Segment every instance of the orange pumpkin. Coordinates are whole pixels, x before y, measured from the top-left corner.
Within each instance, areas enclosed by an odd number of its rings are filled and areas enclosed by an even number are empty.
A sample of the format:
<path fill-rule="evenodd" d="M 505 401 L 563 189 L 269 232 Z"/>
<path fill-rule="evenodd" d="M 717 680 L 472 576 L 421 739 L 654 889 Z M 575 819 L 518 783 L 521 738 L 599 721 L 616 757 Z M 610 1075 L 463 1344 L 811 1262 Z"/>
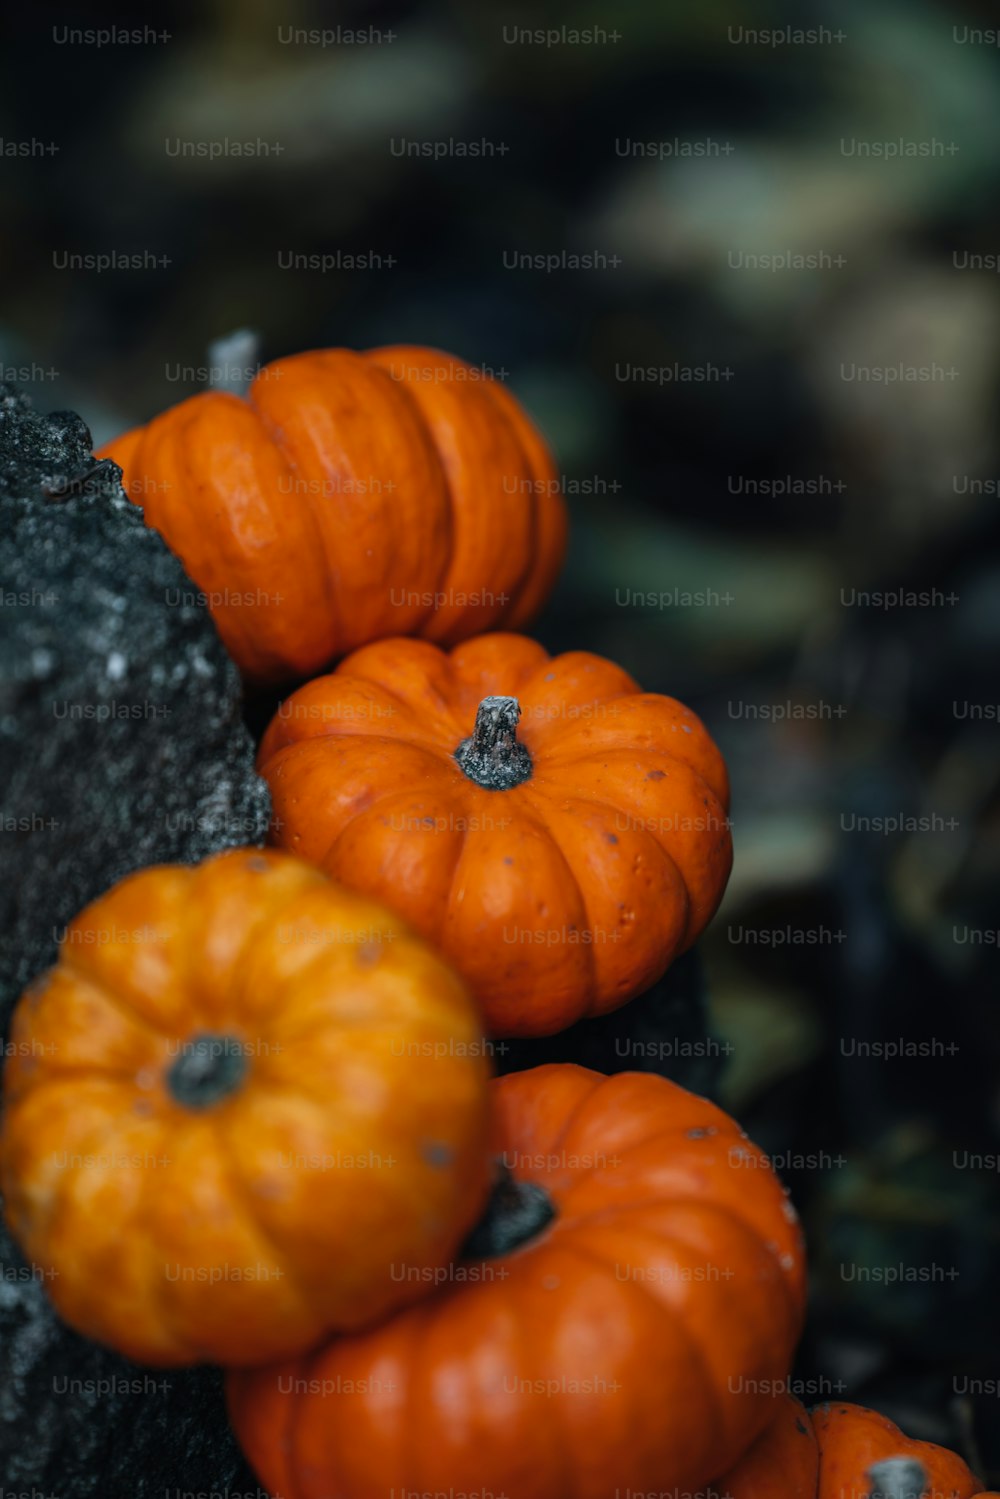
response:
<path fill-rule="evenodd" d="M 427 348 L 391 347 L 359 353 L 341 349 L 307 352 L 261 368 L 244 399 L 224 390 L 197 394 L 99 450 L 123 467 L 126 489 L 208 597 L 223 641 L 248 678 L 276 682 L 310 675 L 349 650 L 386 635 L 417 634 L 447 645 L 496 626 L 521 627 L 537 612 L 552 586 L 565 550 L 566 512 L 549 450 L 517 401 L 502 385 L 454 357 Z"/>
<path fill-rule="evenodd" d="M 532 639 L 494 633 L 445 653 L 426 641 L 386 640 L 353 653 L 335 672 L 302 687 L 282 705 L 264 737 L 257 763 L 271 790 L 275 814 L 273 839 L 353 887 L 389 903 L 446 954 L 471 984 L 496 1035 L 544 1035 L 560 1030 L 581 1017 L 610 1011 L 645 989 L 696 939 L 718 906 L 731 866 L 727 776 L 721 757 L 696 714 L 669 697 L 643 693 L 625 671 L 598 656 L 576 651 L 552 658 Z"/>
<path fill-rule="evenodd" d="M 768 1390 L 785 1377 L 804 1313 L 804 1259 L 795 1213 L 765 1159 L 721 1110 L 658 1076 L 626 1073 L 608 1078 L 579 1066 L 552 1064 L 494 1081 L 494 1148 L 505 1171 L 486 1216 L 466 1244 L 462 1259 L 426 1300 L 368 1331 L 335 1339 L 309 1358 L 229 1376 L 230 1418 L 249 1458 L 270 1491 L 305 1499 L 384 1499 L 390 1492 L 491 1492 L 523 1499 L 605 1499 L 617 1493 L 692 1491 L 747 1448 L 774 1408 Z"/>
<path fill-rule="evenodd" d="M 17 1009 L 5 1079 L 2 1179 L 8 1222 L 30 1262 L 54 1273 L 45 1284 L 60 1314 L 76 1329 L 146 1364 L 255 1363 L 306 1349 L 332 1328 L 355 1328 L 414 1298 L 420 1289 L 393 1274 L 399 1263 L 430 1270 L 446 1264 L 488 1191 L 486 1066 L 474 1007 L 462 983 L 435 954 L 379 906 L 334 886 L 314 869 L 285 855 L 236 849 L 194 868 L 164 865 L 130 876 L 81 913 L 66 931 L 58 962 L 25 993 Z"/>
<path fill-rule="evenodd" d="M 873 1493 L 894 1499 L 927 1494 L 928 1499 L 996 1499 L 980 1490 L 980 1483 L 958 1455 L 934 1444 L 908 1439 L 890 1420 L 877 1412 L 850 1403 L 822 1404 L 808 1413 L 794 1397 L 783 1396 L 772 1422 L 736 1466 L 711 1485 L 714 1491 L 734 1499 L 868 1499 Z"/>

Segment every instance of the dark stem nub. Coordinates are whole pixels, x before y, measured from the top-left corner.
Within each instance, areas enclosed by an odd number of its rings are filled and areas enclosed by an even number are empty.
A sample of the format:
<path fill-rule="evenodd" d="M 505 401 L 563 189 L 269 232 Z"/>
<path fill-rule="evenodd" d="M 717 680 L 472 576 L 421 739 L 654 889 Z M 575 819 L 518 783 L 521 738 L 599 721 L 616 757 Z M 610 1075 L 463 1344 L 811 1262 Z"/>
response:
<path fill-rule="evenodd" d="M 539 1235 L 555 1219 L 556 1211 L 548 1192 L 537 1184 L 516 1179 L 501 1160 L 497 1165 L 497 1174 L 491 1194 L 482 1217 L 466 1239 L 460 1254 L 461 1259 L 480 1260 L 502 1256 L 512 1252 Z"/>
<path fill-rule="evenodd" d="M 921 1499 L 927 1490 L 928 1478 L 926 1471 L 919 1461 L 909 1458 L 898 1457 L 884 1460 L 874 1464 L 867 1470 L 866 1477 L 871 1484 L 870 1499 Z"/>
<path fill-rule="evenodd" d="M 168 1089 L 175 1101 L 191 1110 L 203 1110 L 213 1107 L 240 1087 L 247 1071 L 247 1064 L 241 1044 L 228 1036 L 203 1033 L 183 1043 L 183 1050 L 170 1067 L 166 1079 Z"/>
<path fill-rule="evenodd" d="M 515 737 L 521 707 L 515 698 L 506 696 L 487 696 L 479 705 L 472 735 L 460 743 L 453 756 L 465 775 L 485 790 L 503 790 L 512 788 L 527 780 L 532 772 L 532 762 L 528 748 Z"/>

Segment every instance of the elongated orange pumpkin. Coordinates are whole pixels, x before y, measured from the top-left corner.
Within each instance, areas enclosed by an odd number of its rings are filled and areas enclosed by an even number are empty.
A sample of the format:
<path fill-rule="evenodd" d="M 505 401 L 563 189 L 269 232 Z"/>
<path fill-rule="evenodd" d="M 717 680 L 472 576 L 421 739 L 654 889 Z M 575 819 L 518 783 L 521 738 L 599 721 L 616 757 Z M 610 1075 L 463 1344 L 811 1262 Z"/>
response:
<path fill-rule="evenodd" d="M 627 1073 L 608 1078 L 574 1065 L 551 1064 L 494 1082 L 494 1149 L 503 1171 L 486 1216 L 469 1238 L 461 1260 L 425 1300 L 367 1332 L 335 1339 L 310 1358 L 229 1376 L 230 1414 L 244 1449 L 269 1491 L 303 1499 L 383 1499 L 392 1492 L 495 1493 L 523 1499 L 606 1499 L 617 1494 L 693 1492 L 754 1440 L 774 1407 L 767 1391 L 786 1376 L 804 1310 L 804 1259 L 795 1213 L 765 1159 L 721 1110 L 660 1077 Z"/>
<path fill-rule="evenodd" d="M 332 1328 L 355 1328 L 414 1298 L 420 1287 L 393 1274 L 399 1262 L 430 1272 L 447 1263 L 488 1191 L 486 1070 L 475 1010 L 459 978 L 402 924 L 374 904 L 334 886 L 314 869 L 285 855 L 238 849 L 196 867 L 164 866 L 133 874 L 81 913 L 65 933 L 58 963 L 25 993 L 16 1013 L 4 1085 L 2 1179 L 8 1222 L 30 1262 L 54 1273 L 45 1284 L 59 1312 L 74 1328 L 146 1364 L 256 1363 L 306 1349 Z"/>
<path fill-rule="evenodd" d="M 875 1411 L 849 1403 L 823 1403 L 809 1412 L 791 1395 L 781 1397 L 774 1418 L 738 1464 L 711 1485 L 714 1491 L 734 1499 L 900 1499 L 996 1499 L 981 1491 L 980 1482 L 958 1455 L 937 1445 L 907 1438 L 889 1419 Z"/>
<path fill-rule="evenodd" d="M 495 1035 L 549 1034 L 582 1017 L 612 1010 L 652 984 L 698 936 L 718 906 L 732 864 L 724 761 L 697 716 L 672 698 L 646 693 L 612 662 L 582 651 L 551 658 L 538 643 L 518 635 L 496 634 L 475 639 L 446 654 L 429 643 L 407 639 L 379 642 L 352 655 L 333 673 L 304 686 L 283 704 L 264 737 L 257 763 L 273 794 L 275 841 L 361 891 L 391 904 L 450 958 L 472 986 Z"/>
<path fill-rule="evenodd" d="M 125 487 L 207 595 L 223 641 L 247 677 L 263 682 L 303 678 L 364 643 L 393 634 L 417 634 L 447 645 L 496 626 L 521 627 L 537 612 L 552 586 L 565 550 L 566 514 L 551 455 L 523 409 L 502 384 L 452 356 L 428 348 L 399 346 L 359 353 L 338 349 L 304 353 L 268 364 L 255 377 L 244 399 L 225 391 L 209 391 L 188 399 L 100 449 L 123 467 Z"/>

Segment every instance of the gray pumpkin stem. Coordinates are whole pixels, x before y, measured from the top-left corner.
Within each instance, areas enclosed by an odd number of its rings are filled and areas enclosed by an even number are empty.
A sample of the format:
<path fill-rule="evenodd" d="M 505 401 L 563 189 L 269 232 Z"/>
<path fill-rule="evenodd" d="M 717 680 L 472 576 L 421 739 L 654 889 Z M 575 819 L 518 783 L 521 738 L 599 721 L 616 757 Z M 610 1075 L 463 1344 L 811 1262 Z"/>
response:
<path fill-rule="evenodd" d="M 928 1487 L 928 1476 L 922 1464 L 914 1459 L 901 1457 L 887 1459 L 872 1465 L 865 1475 L 871 1484 L 870 1499 L 921 1499 Z"/>
<path fill-rule="evenodd" d="M 209 384 L 212 389 L 231 393 L 241 398 L 245 396 L 258 368 L 261 342 L 260 336 L 255 330 L 241 329 L 210 342 L 208 349 L 208 364 Z"/>
<path fill-rule="evenodd" d="M 532 762 L 528 748 L 515 737 L 521 707 L 515 698 L 506 696 L 487 696 L 479 705 L 472 735 L 460 743 L 454 754 L 455 760 L 467 777 L 486 790 L 511 789 L 528 779 L 532 772 Z"/>

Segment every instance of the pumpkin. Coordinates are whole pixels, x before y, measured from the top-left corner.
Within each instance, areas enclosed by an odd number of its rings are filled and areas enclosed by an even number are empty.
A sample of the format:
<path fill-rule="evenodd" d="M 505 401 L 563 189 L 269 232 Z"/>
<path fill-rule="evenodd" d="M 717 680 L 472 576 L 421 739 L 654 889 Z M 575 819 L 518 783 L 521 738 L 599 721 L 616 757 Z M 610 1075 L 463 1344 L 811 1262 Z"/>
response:
<path fill-rule="evenodd" d="M 247 677 L 268 683 L 311 675 L 337 657 L 375 638 L 410 633 L 448 644 L 500 625 L 519 628 L 541 607 L 553 583 L 565 549 L 566 513 L 550 453 L 522 408 L 503 386 L 457 358 L 426 348 L 398 346 L 358 353 L 342 349 L 312 351 L 261 368 L 244 398 L 219 389 L 195 395 L 101 449 L 124 469 L 126 489 L 208 596 L 223 641 Z"/>
<path fill-rule="evenodd" d="M 935 1499 L 991 1499 L 959 1456 L 937 1445 L 907 1438 L 890 1420 L 876 1411 L 845 1403 L 819 1405 L 809 1413 L 791 1395 L 783 1395 L 770 1425 L 731 1470 L 712 1484 L 713 1490 L 732 1499 L 867 1499 L 874 1494 L 889 1499 L 917 1499 L 924 1494 Z"/>
<path fill-rule="evenodd" d="M 393 1274 L 399 1263 L 427 1272 L 447 1263 L 488 1190 L 486 1063 L 474 1007 L 462 983 L 433 952 L 378 906 L 334 886 L 314 869 L 285 855 L 243 850 L 224 853 L 195 868 L 165 865 L 130 876 L 81 913 L 67 930 L 57 964 L 25 993 L 16 1012 L 5 1078 L 2 1177 L 8 1223 L 30 1262 L 52 1275 L 47 1285 L 58 1312 L 77 1330 L 149 1365 L 258 1362 L 305 1349 L 332 1328 L 354 1328 L 415 1297 L 419 1288 Z"/>
<path fill-rule="evenodd" d="M 302 687 L 282 704 L 263 738 L 257 765 L 270 786 L 274 811 L 272 841 L 316 863 L 342 882 L 390 904 L 448 956 L 475 991 L 493 1034 L 550 1035 L 578 1019 L 611 1011 L 654 983 L 700 933 L 718 906 L 731 866 L 727 775 L 720 755 L 696 714 L 669 697 L 644 693 L 620 667 L 580 650 L 552 658 L 533 639 L 500 632 L 467 642 L 449 652 L 412 638 L 382 641 L 355 652 L 332 673 Z"/>
<path fill-rule="evenodd" d="M 663 1078 L 630 1072 L 609 1076 L 558 1062 L 493 1081 L 494 1149 L 501 1168 L 489 1209 L 464 1246 L 462 1257 L 425 1300 L 371 1329 L 331 1340 L 310 1358 L 228 1375 L 229 1412 L 244 1449 L 268 1490 L 302 1499 L 384 1499 L 389 1492 L 488 1492 L 528 1499 L 604 1499 L 621 1492 L 692 1490 L 745 1450 L 771 1414 L 773 1380 L 785 1378 L 803 1317 L 804 1260 L 795 1214 L 766 1160 L 720 1109 Z"/>

